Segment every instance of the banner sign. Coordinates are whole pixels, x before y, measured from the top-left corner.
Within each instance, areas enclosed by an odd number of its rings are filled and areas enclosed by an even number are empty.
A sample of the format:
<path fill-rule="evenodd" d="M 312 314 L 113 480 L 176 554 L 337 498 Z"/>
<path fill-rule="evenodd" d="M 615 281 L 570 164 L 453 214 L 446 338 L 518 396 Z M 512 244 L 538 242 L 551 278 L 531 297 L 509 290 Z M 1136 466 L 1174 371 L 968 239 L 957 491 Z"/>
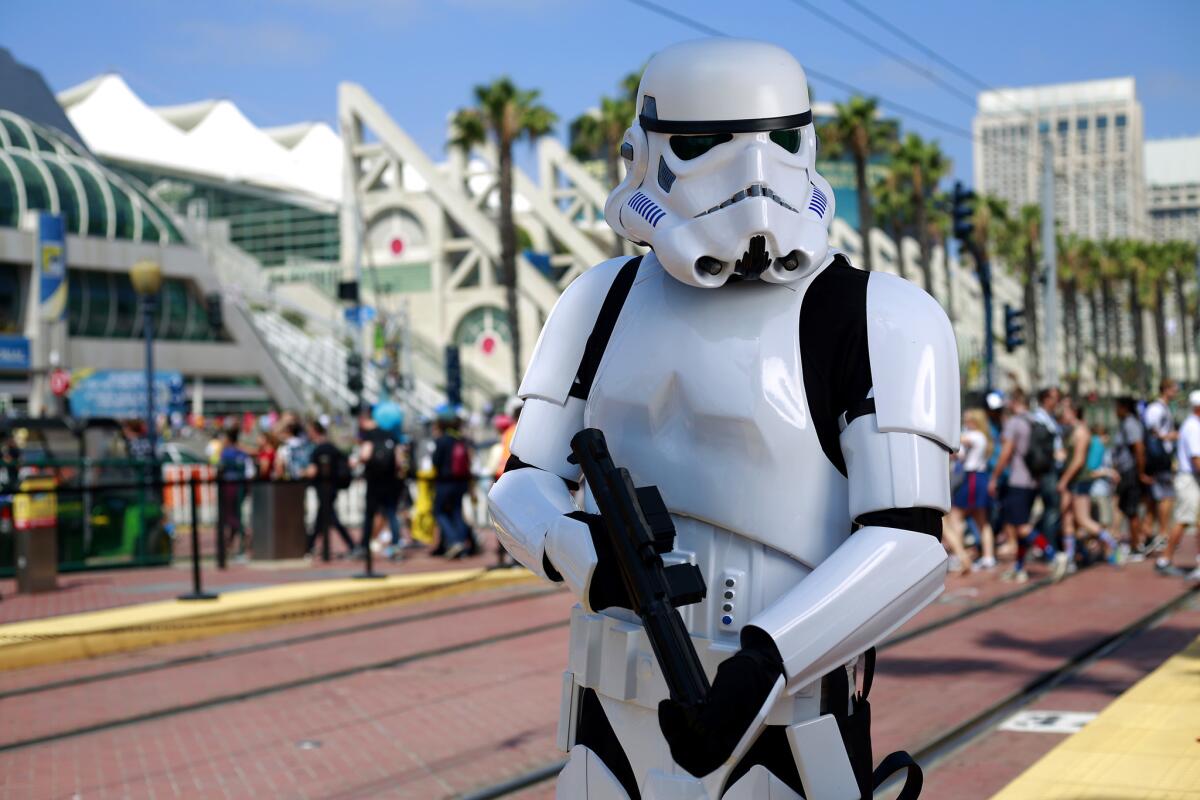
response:
<path fill-rule="evenodd" d="M 76 417 L 144 418 L 146 414 L 146 383 L 144 370 L 97 370 L 83 369 L 73 372 L 71 390 L 68 395 L 71 414 Z M 154 379 L 154 408 L 156 416 L 186 411 L 183 375 L 176 371 L 156 371 Z"/>
<path fill-rule="evenodd" d="M 29 340 L 25 337 L 9 335 L 0 335 L 0 370 L 28 370 L 31 364 Z"/>
<path fill-rule="evenodd" d="M 40 212 L 38 222 L 38 233 L 36 253 L 38 272 L 40 276 L 40 306 L 41 320 L 49 322 L 57 322 L 63 320 L 67 304 L 67 274 L 65 252 L 65 223 L 62 215 L 45 212 Z"/>

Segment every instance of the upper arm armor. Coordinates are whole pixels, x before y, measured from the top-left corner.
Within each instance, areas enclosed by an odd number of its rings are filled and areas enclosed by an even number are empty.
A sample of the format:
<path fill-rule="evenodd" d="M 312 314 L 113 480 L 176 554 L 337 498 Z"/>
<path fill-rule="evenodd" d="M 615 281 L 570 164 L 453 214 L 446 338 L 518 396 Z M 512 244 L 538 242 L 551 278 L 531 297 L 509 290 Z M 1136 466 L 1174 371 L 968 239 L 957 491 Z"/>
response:
<path fill-rule="evenodd" d="M 869 357 L 878 431 L 888 433 L 913 433 L 933 440 L 948 450 L 956 450 L 960 442 L 959 374 L 956 341 L 947 316 L 935 299 L 913 283 L 890 274 L 873 272 L 867 284 L 867 328 Z"/>
<path fill-rule="evenodd" d="M 590 337 L 605 300 L 622 266 L 631 259 L 623 257 L 605 261 L 584 272 L 567 287 L 551 311 L 537 342 L 531 360 L 517 394 L 524 399 L 537 398 L 559 405 L 566 403 Z"/>

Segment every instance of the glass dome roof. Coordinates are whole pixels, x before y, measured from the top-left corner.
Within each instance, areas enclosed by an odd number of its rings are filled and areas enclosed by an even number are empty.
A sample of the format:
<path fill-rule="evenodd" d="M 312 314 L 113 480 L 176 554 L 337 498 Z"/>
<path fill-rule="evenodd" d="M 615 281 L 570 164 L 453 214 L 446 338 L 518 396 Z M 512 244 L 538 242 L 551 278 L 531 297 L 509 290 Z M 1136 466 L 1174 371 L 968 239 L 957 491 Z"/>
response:
<path fill-rule="evenodd" d="M 19 227 L 25 213 L 44 210 L 63 214 L 68 233 L 101 238 L 165 244 L 182 242 L 183 238 L 171 221 L 168 212 L 137 186 L 104 167 L 74 141 L 54 130 L 41 126 L 7 110 L 0 109 L 0 227 Z"/>

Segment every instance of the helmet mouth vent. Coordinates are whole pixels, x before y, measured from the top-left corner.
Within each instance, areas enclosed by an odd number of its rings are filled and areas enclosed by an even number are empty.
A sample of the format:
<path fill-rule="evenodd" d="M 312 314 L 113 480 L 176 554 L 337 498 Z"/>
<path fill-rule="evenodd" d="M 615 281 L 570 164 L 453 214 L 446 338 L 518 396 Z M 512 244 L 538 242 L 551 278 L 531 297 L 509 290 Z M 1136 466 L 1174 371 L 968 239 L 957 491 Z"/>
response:
<path fill-rule="evenodd" d="M 751 197 L 764 197 L 773 201 L 793 213 L 800 213 L 797 209 L 785 200 L 764 183 L 755 183 L 737 192 L 721 203 L 705 211 L 696 214 L 694 218 L 698 218 L 708 215 Z"/>

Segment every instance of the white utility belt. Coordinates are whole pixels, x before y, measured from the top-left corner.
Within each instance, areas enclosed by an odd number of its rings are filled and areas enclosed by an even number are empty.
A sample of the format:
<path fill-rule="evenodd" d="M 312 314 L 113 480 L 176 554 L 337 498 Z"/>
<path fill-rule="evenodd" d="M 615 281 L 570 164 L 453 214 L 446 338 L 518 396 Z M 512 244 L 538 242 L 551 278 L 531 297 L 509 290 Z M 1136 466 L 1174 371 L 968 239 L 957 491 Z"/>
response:
<path fill-rule="evenodd" d="M 575 686 L 589 688 L 606 697 L 656 711 L 660 702 L 669 696 L 667 685 L 641 622 L 631 622 L 602 613 L 588 613 L 578 604 L 572 609 L 570 621 L 570 649 L 567 673 Z M 794 693 L 781 697 L 766 720 L 768 725 L 789 725 L 817 717 L 821 714 L 820 678 Z M 693 645 L 710 681 L 715 678 L 718 666 L 740 648 L 737 637 L 724 641 L 691 635 Z M 850 665 L 849 686 L 854 687 L 854 668 Z"/>

